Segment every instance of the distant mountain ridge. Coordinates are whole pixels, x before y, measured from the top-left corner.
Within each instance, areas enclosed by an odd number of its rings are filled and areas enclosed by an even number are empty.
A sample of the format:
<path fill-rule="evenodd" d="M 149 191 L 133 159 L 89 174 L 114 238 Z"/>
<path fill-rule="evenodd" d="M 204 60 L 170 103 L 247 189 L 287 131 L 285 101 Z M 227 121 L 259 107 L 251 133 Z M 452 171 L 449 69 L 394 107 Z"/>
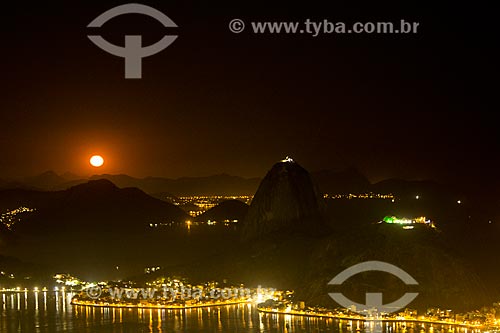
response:
<path fill-rule="evenodd" d="M 312 172 L 311 175 L 315 182 L 319 186 L 319 190 L 324 193 L 361 193 L 370 191 L 372 185 L 368 179 L 356 169 L 354 167 L 350 167 L 344 170 L 323 170 L 316 172 Z"/>
<path fill-rule="evenodd" d="M 159 193 L 170 193 L 176 196 L 201 195 L 250 195 L 254 193 L 260 181 L 260 178 L 246 178 L 224 174 L 202 177 L 183 177 L 176 179 L 157 177 L 138 178 L 122 174 L 114 175 L 109 174 L 95 175 L 88 178 L 78 178 L 77 176 L 69 174 L 59 175 L 52 171 L 48 171 L 33 177 L 27 177 L 21 180 L 11 181 L 0 179 L 0 189 L 13 189 L 18 188 L 45 191 L 53 191 L 64 190 L 77 185 L 85 183 L 91 180 L 107 179 L 119 187 L 135 187 L 140 189 L 145 192 L 153 195 Z"/>
<path fill-rule="evenodd" d="M 18 180 L 0 179 L 0 189 L 25 189 L 45 191 L 56 191 L 68 189 L 73 186 L 86 183 L 90 180 L 106 179 L 120 187 L 136 187 L 156 198 L 165 197 L 166 192 L 170 196 L 219 195 L 251 195 L 255 194 L 262 178 L 247 178 L 225 174 L 202 177 L 183 177 L 175 179 L 155 177 L 138 178 L 123 174 L 114 175 L 110 174 L 94 175 L 88 178 L 82 178 L 68 173 L 59 175 L 52 171 L 48 171 L 39 175 Z M 361 173 L 352 166 L 346 169 L 334 170 L 323 170 L 310 173 L 312 178 L 317 185 L 320 193 L 336 194 L 359 193 L 371 192 L 386 194 L 390 193 L 404 197 L 421 194 L 425 195 L 462 197 L 466 194 L 471 194 L 480 197 L 480 201 L 494 197 L 498 197 L 500 193 L 493 191 L 483 191 L 469 192 L 458 184 L 454 186 L 445 185 L 431 180 L 416 181 L 393 178 L 384 180 L 373 184 Z"/>
<path fill-rule="evenodd" d="M 28 185 L 33 188 L 45 190 L 51 190 L 56 188 L 60 185 L 64 184 L 68 182 L 68 180 L 62 176 L 59 175 L 52 171 L 48 171 L 36 176 L 24 178 L 24 183 Z"/>
<path fill-rule="evenodd" d="M 47 171 L 39 175 L 16 181 L 8 181 L 0 178 L 0 189 L 20 188 L 47 191 L 65 190 L 73 186 L 85 183 L 91 180 L 106 179 L 120 187 L 136 187 L 154 196 L 159 193 L 168 193 L 175 196 L 202 195 L 253 195 L 261 182 L 262 178 L 247 178 L 225 174 L 221 174 L 203 177 L 183 177 L 175 179 L 155 177 L 138 178 L 123 174 L 114 175 L 110 174 L 94 175 L 88 178 L 81 178 L 75 175 L 67 173 L 59 175 L 52 171 Z M 311 174 L 323 193 L 343 193 L 368 191 L 371 185 L 368 179 L 353 167 L 343 170 L 323 170 Z"/>

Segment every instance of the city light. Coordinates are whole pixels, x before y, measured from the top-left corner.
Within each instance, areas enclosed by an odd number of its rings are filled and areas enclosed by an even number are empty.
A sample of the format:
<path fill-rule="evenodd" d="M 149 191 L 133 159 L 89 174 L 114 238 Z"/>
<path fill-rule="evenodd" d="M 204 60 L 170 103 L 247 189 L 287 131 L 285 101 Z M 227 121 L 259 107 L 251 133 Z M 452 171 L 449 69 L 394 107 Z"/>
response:
<path fill-rule="evenodd" d="M 282 160 L 281 161 L 281 162 L 288 163 L 293 163 L 294 161 L 293 159 L 288 156 L 287 156 Z"/>
<path fill-rule="evenodd" d="M 399 218 L 395 216 L 385 216 L 382 220 L 381 222 L 383 222 L 387 224 L 393 224 L 402 225 L 404 230 L 409 230 L 414 229 L 415 225 L 420 225 L 427 226 L 431 228 L 435 228 L 434 222 L 424 216 L 417 217 L 412 219 L 408 218 Z"/>
<path fill-rule="evenodd" d="M 0 223 L 2 223 L 10 230 L 14 224 L 18 223 L 22 220 L 21 218 L 26 216 L 29 213 L 36 211 L 36 209 L 35 209 L 22 206 L 21 207 L 11 210 L 6 211 L 8 212 L 2 213 L 0 215 Z"/>
<path fill-rule="evenodd" d="M 355 199 L 389 199 L 393 201 L 391 202 L 395 202 L 395 197 L 394 195 L 390 193 L 386 194 L 369 192 L 364 192 L 366 193 L 347 193 L 341 194 L 343 193 L 335 194 L 325 194 L 322 196 L 326 199 L 350 199 L 348 200 Z"/>

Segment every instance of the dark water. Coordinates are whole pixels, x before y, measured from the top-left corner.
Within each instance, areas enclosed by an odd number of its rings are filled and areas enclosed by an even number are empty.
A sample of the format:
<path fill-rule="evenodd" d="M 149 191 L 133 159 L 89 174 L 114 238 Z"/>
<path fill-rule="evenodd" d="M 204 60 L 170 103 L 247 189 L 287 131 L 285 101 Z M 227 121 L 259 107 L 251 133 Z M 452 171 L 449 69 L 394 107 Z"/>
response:
<path fill-rule="evenodd" d="M 29 292 L 25 293 L 0 293 L 0 332 L 75 332 L 80 333 L 84 332 L 95 333 L 103 332 L 118 333 L 161 332 L 320 332 L 352 333 L 376 332 L 372 324 L 366 324 L 362 322 L 281 315 L 259 314 L 253 305 L 244 304 L 222 307 L 218 307 L 182 310 L 130 309 L 117 309 L 93 308 L 71 305 L 70 301 L 72 294 L 59 292 Z M 454 328 L 449 326 L 429 326 L 423 327 L 419 324 L 410 323 L 404 324 L 391 324 L 383 324 L 383 328 L 386 333 L 476 333 L 471 330 Z"/>
<path fill-rule="evenodd" d="M 143 274 L 145 267 L 157 266 L 166 267 L 192 267 L 192 263 L 205 262 L 234 248 L 239 241 L 239 237 L 234 228 L 197 226 L 191 228 L 181 227 L 168 227 L 148 230 L 143 233 L 98 232 L 91 230 L 84 232 L 54 232 L 42 234 L 27 234 L 19 236 L 14 243 L 2 250 L 2 255 L 10 256 L 48 268 L 53 272 L 69 272 L 74 276 L 87 281 L 97 281 L 118 280 Z"/>

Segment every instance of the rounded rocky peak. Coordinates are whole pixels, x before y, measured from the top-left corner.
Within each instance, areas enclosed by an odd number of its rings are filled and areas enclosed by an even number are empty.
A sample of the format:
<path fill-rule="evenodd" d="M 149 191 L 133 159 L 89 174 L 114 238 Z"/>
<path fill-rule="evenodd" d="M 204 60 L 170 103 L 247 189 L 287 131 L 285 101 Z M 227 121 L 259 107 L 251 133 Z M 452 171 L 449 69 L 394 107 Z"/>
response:
<path fill-rule="evenodd" d="M 243 236 L 248 239 L 261 237 L 271 233 L 308 232 L 315 233 L 324 223 L 324 202 L 308 171 L 288 157 L 275 164 L 268 172 L 260 184 L 254 197 L 245 221 Z"/>

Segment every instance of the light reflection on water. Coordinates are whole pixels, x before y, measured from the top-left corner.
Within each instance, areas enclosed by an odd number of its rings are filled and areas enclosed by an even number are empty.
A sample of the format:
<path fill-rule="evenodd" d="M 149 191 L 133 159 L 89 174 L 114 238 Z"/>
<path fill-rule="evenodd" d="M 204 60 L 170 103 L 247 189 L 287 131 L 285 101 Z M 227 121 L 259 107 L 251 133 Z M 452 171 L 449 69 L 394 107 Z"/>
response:
<path fill-rule="evenodd" d="M 315 332 L 360 333 L 377 332 L 376 324 L 354 321 L 272 314 L 259 314 L 255 307 L 249 304 L 243 304 L 219 307 L 180 310 L 99 308 L 72 306 L 70 302 L 73 294 L 61 292 L 23 292 L 19 293 L 1 293 L 0 332 L 74 332 L 78 333 L 87 332 L 91 333 L 98 332 L 123 333 L 160 332 L 261 332 Z M 477 333 L 472 330 L 445 325 L 424 325 L 416 323 L 382 323 L 382 328 L 385 333 Z"/>

